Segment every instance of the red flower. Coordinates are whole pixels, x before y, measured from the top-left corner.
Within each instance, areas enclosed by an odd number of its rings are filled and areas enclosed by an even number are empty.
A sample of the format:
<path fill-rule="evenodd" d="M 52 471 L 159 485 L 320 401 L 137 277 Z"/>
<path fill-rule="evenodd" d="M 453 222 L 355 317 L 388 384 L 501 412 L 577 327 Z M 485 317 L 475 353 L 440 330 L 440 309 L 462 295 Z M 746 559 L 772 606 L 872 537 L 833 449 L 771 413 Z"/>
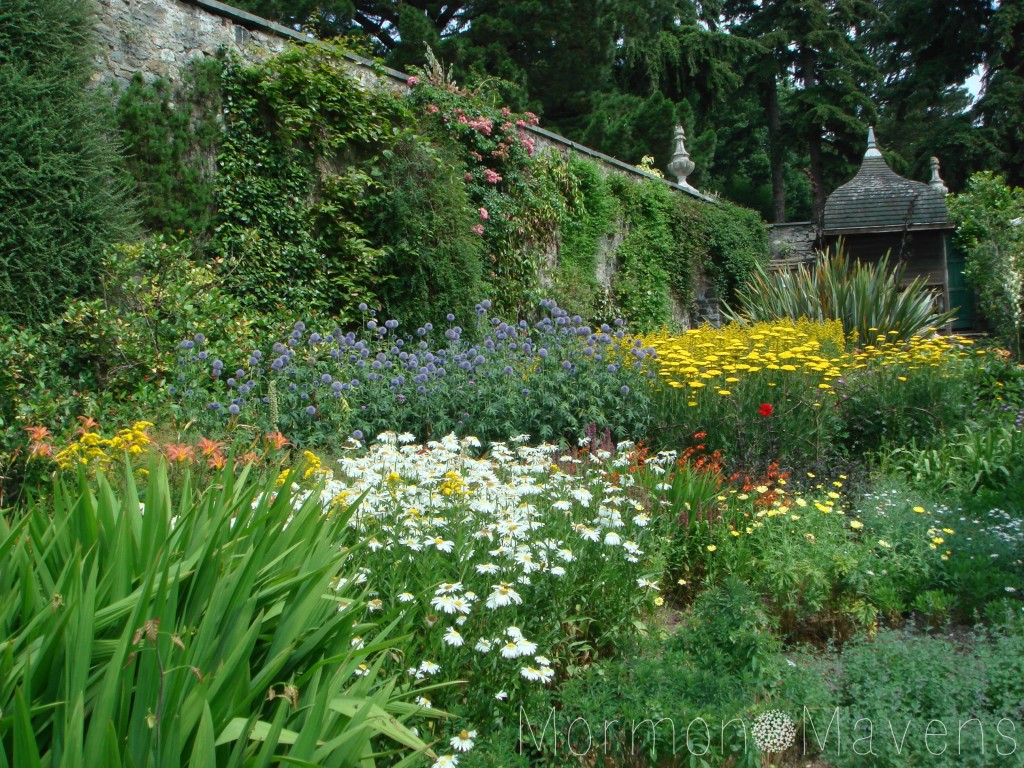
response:
<path fill-rule="evenodd" d="M 774 411 L 774 409 L 772 405 L 768 403 L 762 403 L 759 408 L 759 412 L 760 416 L 764 417 L 768 417 L 772 415 Z"/>

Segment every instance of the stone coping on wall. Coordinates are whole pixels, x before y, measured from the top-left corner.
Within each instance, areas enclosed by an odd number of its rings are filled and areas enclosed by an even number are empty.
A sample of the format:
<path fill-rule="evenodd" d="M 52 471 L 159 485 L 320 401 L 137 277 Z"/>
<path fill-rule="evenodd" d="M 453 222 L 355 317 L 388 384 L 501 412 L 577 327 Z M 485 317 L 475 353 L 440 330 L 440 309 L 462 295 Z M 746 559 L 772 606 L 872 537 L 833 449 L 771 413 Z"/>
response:
<path fill-rule="evenodd" d="M 545 143 L 566 152 L 574 152 L 593 159 L 616 171 L 640 178 L 660 181 L 674 190 L 711 204 L 718 204 L 719 201 L 688 186 L 680 185 L 669 180 L 641 170 L 634 166 L 585 146 L 538 126 L 528 126 L 527 129 Z M 249 30 L 253 30 L 302 44 L 327 44 L 310 35 L 215 0 L 179 0 L 182 4 L 194 6 L 211 14 L 230 21 Z M 377 76 L 384 76 L 393 81 L 393 85 L 408 89 L 408 75 L 350 52 L 345 52 L 345 56 L 356 66 L 363 68 Z M 666 137 L 667 144 L 671 137 Z"/>

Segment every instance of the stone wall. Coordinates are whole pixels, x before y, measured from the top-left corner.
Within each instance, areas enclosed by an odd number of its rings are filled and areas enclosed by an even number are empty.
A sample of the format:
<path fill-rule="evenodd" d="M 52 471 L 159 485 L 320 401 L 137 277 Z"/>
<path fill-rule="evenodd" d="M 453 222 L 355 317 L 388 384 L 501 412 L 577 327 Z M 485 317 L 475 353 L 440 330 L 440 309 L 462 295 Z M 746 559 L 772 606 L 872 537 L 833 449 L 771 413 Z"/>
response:
<path fill-rule="evenodd" d="M 114 83 L 124 88 L 136 72 L 148 80 L 160 78 L 177 81 L 188 63 L 194 59 L 215 55 L 221 48 L 234 48 L 250 61 L 283 50 L 288 39 L 284 36 L 244 25 L 238 20 L 214 14 L 196 4 L 179 0 L 95 0 L 97 11 L 96 27 L 101 47 L 97 60 L 96 81 L 101 84 Z"/>
<path fill-rule="evenodd" d="M 258 17 L 215 0 L 93 0 L 96 10 L 96 27 L 100 44 L 94 81 L 98 85 L 115 85 L 124 89 L 137 72 L 149 81 L 159 78 L 177 82 L 193 59 L 215 56 L 222 48 L 234 49 L 247 61 L 258 61 L 283 50 L 289 43 L 318 44 L 314 39 L 294 30 Z M 565 156 L 575 154 L 594 161 L 605 171 L 627 175 L 637 179 L 659 179 L 627 164 L 539 127 L 529 128 L 539 149 L 552 149 Z M 401 90 L 408 89 L 406 74 L 380 66 L 354 55 L 347 55 L 352 64 L 352 74 L 367 86 L 376 85 Z M 702 283 L 697 286 L 698 321 L 718 321 L 718 306 L 710 286 Z M 614 237 L 602 251 L 598 279 L 609 288 L 615 267 L 614 248 L 622 240 Z M 712 205 L 715 201 L 691 188 L 660 179 L 678 193 L 686 194 Z M 689 312 L 673 297 L 673 319 L 686 327 L 691 323 Z M 558 254 L 551 254 L 550 263 Z"/>
<path fill-rule="evenodd" d="M 772 258 L 773 266 L 783 267 L 815 259 L 816 230 L 812 222 L 794 222 L 788 223 L 771 225 L 769 229 L 769 245 Z"/>

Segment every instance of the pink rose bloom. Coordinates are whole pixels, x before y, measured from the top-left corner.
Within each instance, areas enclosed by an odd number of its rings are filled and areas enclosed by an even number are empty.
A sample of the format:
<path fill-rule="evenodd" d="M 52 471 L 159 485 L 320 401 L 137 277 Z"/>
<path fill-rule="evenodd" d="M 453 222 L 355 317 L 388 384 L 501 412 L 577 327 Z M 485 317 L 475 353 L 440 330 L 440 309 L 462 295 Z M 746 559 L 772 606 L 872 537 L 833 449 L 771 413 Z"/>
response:
<path fill-rule="evenodd" d="M 434 114 L 440 111 L 438 105 L 430 104 L 426 106 L 425 110 L 427 114 Z"/>
<path fill-rule="evenodd" d="M 502 181 L 502 177 L 496 172 L 490 169 L 484 169 L 484 177 L 485 181 L 489 183 L 496 184 Z"/>
<path fill-rule="evenodd" d="M 483 235 L 484 229 L 483 224 L 478 224 L 471 228 L 473 232 L 479 235 Z"/>
<path fill-rule="evenodd" d="M 465 181 L 470 183 L 473 179 L 472 174 L 467 172 L 465 175 Z"/>
<path fill-rule="evenodd" d="M 407 84 L 411 86 L 413 86 L 419 83 L 420 79 L 418 77 L 414 76 L 410 76 L 407 80 Z"/>
<path fill-rule="evenodd" d="M 489 214 L 486 208 L 480 206 L 479 211 L 481 220 L 489 220 Z"/>

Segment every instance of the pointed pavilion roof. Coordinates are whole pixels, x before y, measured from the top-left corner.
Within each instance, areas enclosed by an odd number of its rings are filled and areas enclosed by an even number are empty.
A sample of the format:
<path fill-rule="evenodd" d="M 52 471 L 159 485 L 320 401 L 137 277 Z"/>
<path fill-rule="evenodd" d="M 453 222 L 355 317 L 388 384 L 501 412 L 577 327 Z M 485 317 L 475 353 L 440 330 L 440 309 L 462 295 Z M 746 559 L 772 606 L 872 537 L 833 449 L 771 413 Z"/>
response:
<path fill-rule="evenodd" d="M 827 199 L 824 212 L 824 234 L 831 235 L 861 232 L 888 232 L 909 229 L 940 229 L 951 228 L 944 193 L 941 188 L 903 178 L 890 169 L 876 145 L 873 128 L 869 128 L 868 145 L 861 167 L 854 178 L 834 191 Z"/>

